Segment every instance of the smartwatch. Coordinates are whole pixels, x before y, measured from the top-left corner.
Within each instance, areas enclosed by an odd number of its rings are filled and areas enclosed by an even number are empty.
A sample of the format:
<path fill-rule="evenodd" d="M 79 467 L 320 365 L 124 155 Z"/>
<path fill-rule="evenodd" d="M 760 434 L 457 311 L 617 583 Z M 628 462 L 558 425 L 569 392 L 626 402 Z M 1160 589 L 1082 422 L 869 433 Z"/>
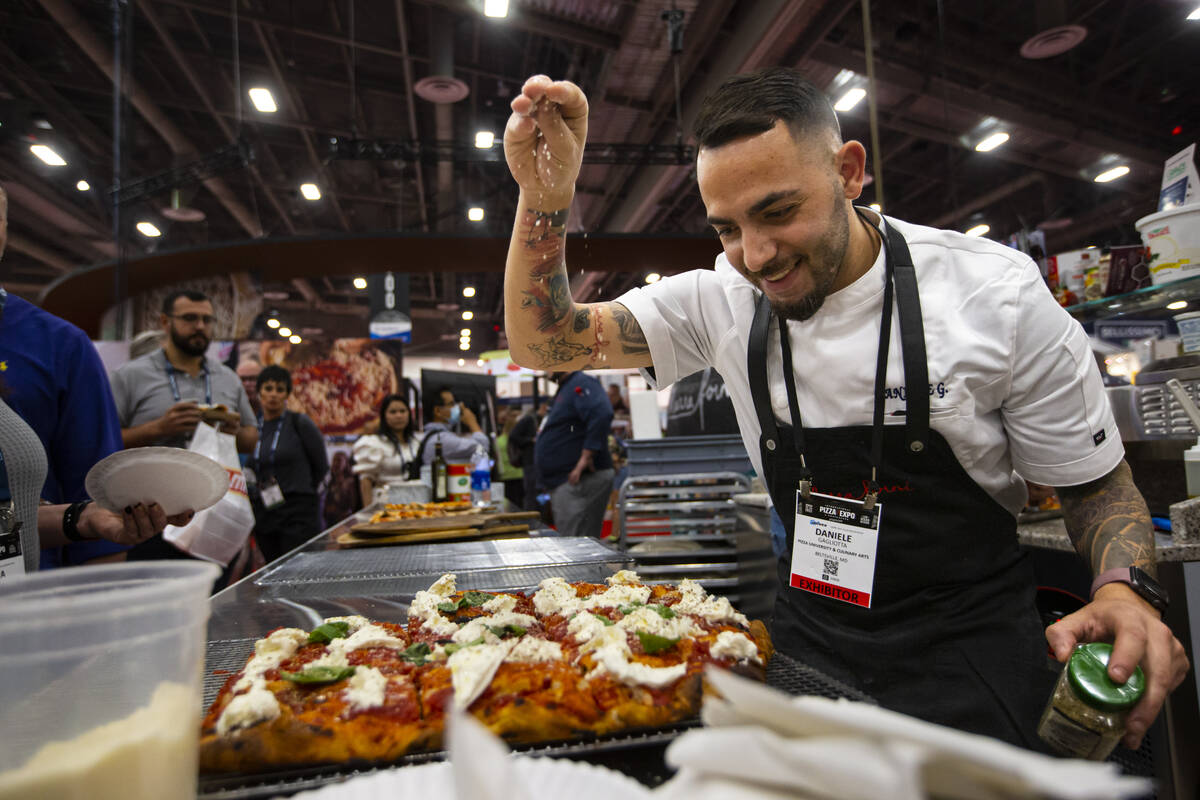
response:
<path fill-rule="evenodd" d="M 1094 599 L 1095 594 L 1100 587 L 1110 582 L 1124 582 L 1136 593 L 1162 614 L 1169 607 L 1169 597 L 1165 588 L 1146 572 L 1135 566 L 1112 568 L 1097 576 L 1091 586 L 1090 599 Z"/>

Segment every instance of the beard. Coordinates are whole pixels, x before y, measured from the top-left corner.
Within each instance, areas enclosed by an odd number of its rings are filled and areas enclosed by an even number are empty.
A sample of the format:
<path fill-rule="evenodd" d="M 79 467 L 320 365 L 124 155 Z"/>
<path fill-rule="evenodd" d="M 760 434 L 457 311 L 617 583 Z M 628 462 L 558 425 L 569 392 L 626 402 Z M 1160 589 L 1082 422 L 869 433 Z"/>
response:
<path fill-rule="evenodd" d="M 818 244 L 814 252 L 802 261 L 791 261 L 793 268 L 809 268 L 815 287 L 802 298 L 788 302 L 770 301 L 774 312 L 782 319 L 800 321 L 808 320 L 817 313 L 832 290 L 844 262 L 849 241 L 849 224 L 842 204 L 835 202 L 829 222 L 828 233 Z M 753 282 L 761 289 L 763 279 L 785 271 L 787 259 L 780 259 L 767 264 Z"/>
<path fill-rule="evenodd" d="M 189 356 L 196 357 L 204 355 L 210 343 L 209 337 L 205 333 L 197 332 L 189 336 L 182 336 L 172 324 L 170 331 L 171 340 L 176 348 L 181 352 Z"/>

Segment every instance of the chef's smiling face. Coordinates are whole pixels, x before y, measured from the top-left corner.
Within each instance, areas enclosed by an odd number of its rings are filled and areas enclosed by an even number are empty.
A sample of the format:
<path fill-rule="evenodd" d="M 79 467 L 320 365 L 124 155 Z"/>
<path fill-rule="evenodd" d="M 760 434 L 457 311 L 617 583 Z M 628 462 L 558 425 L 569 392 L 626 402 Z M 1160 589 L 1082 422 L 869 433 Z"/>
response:
<path fill-rule="evenodd" d="M 777 122 L 771 130 L 701 150 L 697 159 L 697 178 L 709 221 L 718 234 L 730 264 L 767 295 L 777 313 L 784 318 L 802 320 L 812 317 L 828 295 L 850 281 L 840 282 L 850 238 L 849 215 L 853 213 L 845 202 L 858 196 L 862 179 L 862 147 L 857 142 L 835 143 L 833 137 L 818 133 L 797 139 L 783 122 Z"/>

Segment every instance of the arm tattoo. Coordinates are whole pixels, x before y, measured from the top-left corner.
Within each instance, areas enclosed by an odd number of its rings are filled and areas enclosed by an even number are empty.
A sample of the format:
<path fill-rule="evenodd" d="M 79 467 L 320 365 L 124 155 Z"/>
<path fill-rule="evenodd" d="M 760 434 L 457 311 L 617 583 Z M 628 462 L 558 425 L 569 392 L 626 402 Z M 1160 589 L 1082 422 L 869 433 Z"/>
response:
<path fill-rule="evenodd" d="M 536 286 L 524 291 L 521 307 L 534 309 L 537 316 L 537 329 L 542 332 L 556 330 L 570 313 L 571 299 L 567 277 L 561 269 L 548 280 L 548 291 Z"/>
<path fill-rule="evenodd" d="M 1128 465 L 1123 460 L 1120 465 L 1101 479 L 1079 486 L 1057 488 L 1068 532 L 1077 551 L 1088 563 L 1094 575 L 1116 567 L 1138 566 L 1151 574 L 1155 574 L 1155 553 L 1151 520 L 1144 500 L 1134 484 Z"/>
<path fill-rule="evenodd" d="M 556 337 L 552 337 L 542 344 L 533 344 L 529 346 L 530 351 L 540 359 L 541 365 L 545 368 L 562 364 L 592 353 L 592 348 L 572 342 L 567 341 L 563 334 Z"/>
<path fill-rule="evenodd" d="M 574 315 L 573 328 L 574 333 L 580 333 L 587 329 L 591 323 L 590 312 L 586 309 L 577 309 Z"/>
<path fill-rule="evenodd" d="M 530 209 L 525 212 L 524 225 L 525 229 L 524 246 L 542 264 L 557 266 L 564 261 L 563 255 L 565 246 L 566 225 L 569 209 L 547 212 Z"/>
<path fill-rule="evenodd" d="M 649 347 L 643 331 L 632 313 L 620 305 L 614 303 L 612 313 L 618 327 L 618 340 L 622 347 L 622 351 L 627 354 L 640 354 L 649 353 Z"/>

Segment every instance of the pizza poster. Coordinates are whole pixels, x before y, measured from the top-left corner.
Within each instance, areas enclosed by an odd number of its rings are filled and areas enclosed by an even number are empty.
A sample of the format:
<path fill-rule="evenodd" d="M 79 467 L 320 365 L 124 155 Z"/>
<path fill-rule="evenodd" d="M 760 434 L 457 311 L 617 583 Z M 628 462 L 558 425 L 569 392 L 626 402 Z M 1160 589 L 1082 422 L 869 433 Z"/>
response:
<path fill-rule="evenodd" d="M 353 339 L 336 339 L 293 344 L 284 340 L 241 343 L 239 347 L 238 372 L 243 374 L 246 363 L 255 366 L 279 365 L 288 369 L 292 376 L 293 390 L 288 402 L 288 409 L 308 415 L 325 436 L 358 435 L 373 427 L 378 418 L 378 408 L 385 396 L 401 391 L 401 343 L 387 340 Z"/>

